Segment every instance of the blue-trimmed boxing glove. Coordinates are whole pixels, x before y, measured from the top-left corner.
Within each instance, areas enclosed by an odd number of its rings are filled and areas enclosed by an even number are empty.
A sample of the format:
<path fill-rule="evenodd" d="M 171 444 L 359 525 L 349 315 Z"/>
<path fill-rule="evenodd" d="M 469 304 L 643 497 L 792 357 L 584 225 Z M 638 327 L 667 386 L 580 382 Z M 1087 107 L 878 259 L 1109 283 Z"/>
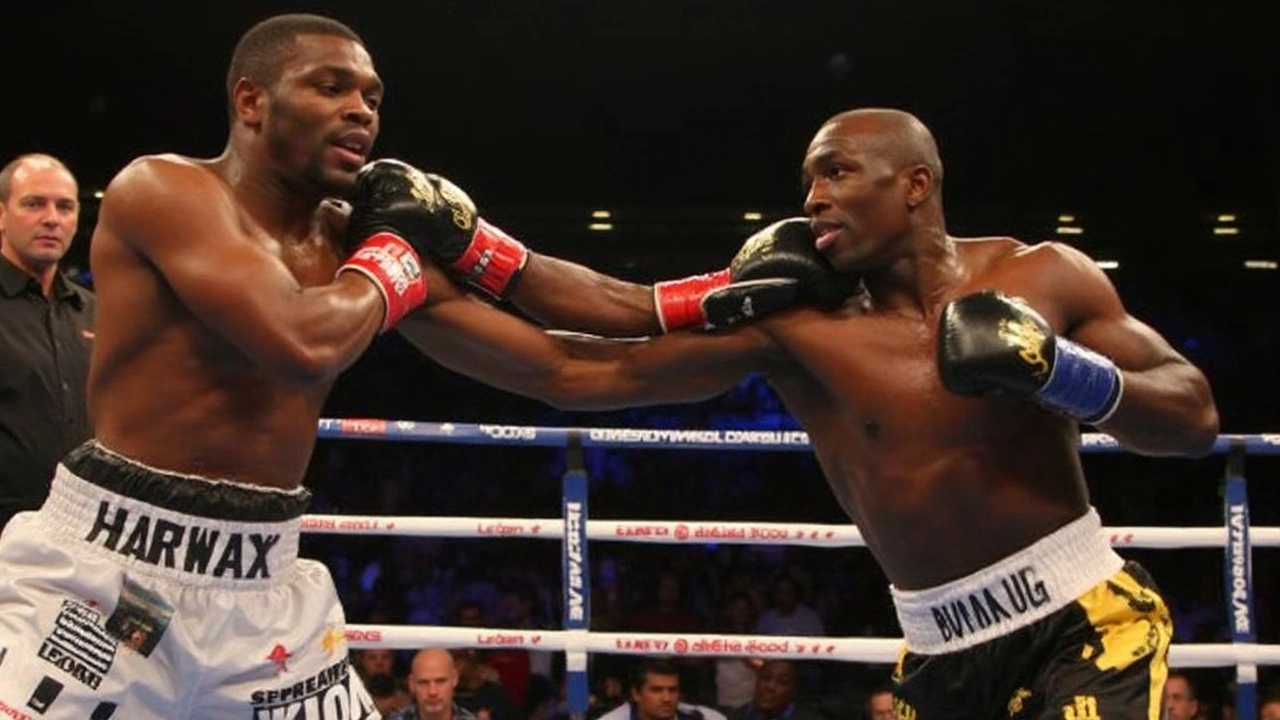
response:
<path fill-rule="evenodd" d="M 949 390 L 960 395 L 979 396 L 1001 391 L 1030 397 L 1042 405 L 1088 424 L 1099 424 L 1108 419 L 1119 405 L 1123 390 L 1122 374 L 1111 360 L 1070 340 L 1057 336 L 1045 320 L 1027 305 L 995 291 L 984 291 L 956 299 L 944 308 L 939 327 L 937 359 L 943 384 Z"/>

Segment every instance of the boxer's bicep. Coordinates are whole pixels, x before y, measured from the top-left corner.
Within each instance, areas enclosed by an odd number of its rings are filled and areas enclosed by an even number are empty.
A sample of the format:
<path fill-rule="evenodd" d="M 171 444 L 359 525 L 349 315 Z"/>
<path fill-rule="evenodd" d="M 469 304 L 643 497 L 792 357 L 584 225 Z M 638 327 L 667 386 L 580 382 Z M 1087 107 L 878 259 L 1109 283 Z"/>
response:
<path fill-rule="evenodd" d="M 110 231 L 153 267 L 184 307 L 214 333 L 225 339 L 257 364 L 272 371 L 309 376 L 332 376 L 349 364 L 369 342 L 380 320 L 381 299 L 368 281 L 351 279 L 316 288 L 303 288 L 278 255 L 240 226 L 240 214 L 216 179 L 200 168 L 160 158 L 133 163 L 114 180 L 103 202 L 101 221 L 110 225 Z"/>
<path fill-rule="evenodd" d="M 1121 371 L 1122 395 L 1114 412 L 1099 428 L 1119 440 L 1128 450 L 1149 455 L 1179 455 L 1200 456 L 1210 451 L 1219 430 L 1218 413 L 1206 376 L 1155 329 L 1128 313 L 1111 281 L 1090 259 L 1075 250 L 1063 253 L 1068 262 L 1057 276 L 1057 289 L 1068 318 L 1067 337 L 1110 358 Z"/>
<path fill-rule="evenodd" d="M 1108 357 L 1122 369 L 1139 372 L 1182 359 L 1175 349 L 1155 330 L 1129 313 L 1110 279 L 1096 263 L 1078 251 L 1063 246 L 1059 248 L 1061 269 L 1055 275 L 1069 325 L 1065 334 L 1071 339 Z"/>

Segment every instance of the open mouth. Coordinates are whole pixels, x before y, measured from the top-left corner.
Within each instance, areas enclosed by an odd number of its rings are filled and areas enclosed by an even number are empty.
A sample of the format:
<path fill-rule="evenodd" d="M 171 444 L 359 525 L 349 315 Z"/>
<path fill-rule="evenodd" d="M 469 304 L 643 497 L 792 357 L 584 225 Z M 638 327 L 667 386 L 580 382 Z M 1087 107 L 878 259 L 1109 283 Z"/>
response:
<path fill-rule="evenodd" d="M 815 241 L 815 247 L 820 251 L 833 244 L 843 228 L 840 224 L 823 221 L 813 221 L 811 224 L 811 229 L 816 238 Z"/>
<path fill-rule="evenodd" d="M 363 133 L 347 133 L 332 144 L 334 148 L 343 161 L 351 165 L 360 166 L 365 162 L 371 144 L 367 135 Z"/>
<path fill-rule="evenodd" d="M 346 163 L 352 165 L 359 166 L 363 164 L 365 159 L 364 153 L 345 145 L 337 144 L 333 146 L 340 158 Z"/>

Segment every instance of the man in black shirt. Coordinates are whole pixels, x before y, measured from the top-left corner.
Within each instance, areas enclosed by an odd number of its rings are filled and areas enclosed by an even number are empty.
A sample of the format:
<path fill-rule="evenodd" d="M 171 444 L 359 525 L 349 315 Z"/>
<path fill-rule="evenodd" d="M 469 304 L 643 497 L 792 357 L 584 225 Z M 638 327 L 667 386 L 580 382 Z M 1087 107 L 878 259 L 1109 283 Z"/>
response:
<path fill-rule="evenodd" d="M 18 156 L 0 171 L 0 529 L 18 512 L 37 509 L 47 495 L 56 461 L 91 436 L 84 393 L 92 344 L 95 303 L 93 293 L 68 281 L 59 271 L 59 263 L 72 242 L 77 229 L 79 209 L 77 181 L 67 167 L 56 158 L 41 154 Z"/>

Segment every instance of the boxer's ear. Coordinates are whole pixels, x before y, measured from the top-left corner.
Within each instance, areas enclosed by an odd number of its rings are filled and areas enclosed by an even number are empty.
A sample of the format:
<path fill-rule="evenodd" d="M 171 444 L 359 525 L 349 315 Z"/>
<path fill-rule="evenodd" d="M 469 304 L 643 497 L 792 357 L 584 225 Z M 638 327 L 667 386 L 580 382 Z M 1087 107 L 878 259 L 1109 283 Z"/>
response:
<path fill-rule="evenodd" d="M 268 94 L 265 87 L 242 76 L 234 85 L 231 96 L 233 115 L 246 125 L 250 127 L 257 127 L 261 124 L 268 102 Z"/>

